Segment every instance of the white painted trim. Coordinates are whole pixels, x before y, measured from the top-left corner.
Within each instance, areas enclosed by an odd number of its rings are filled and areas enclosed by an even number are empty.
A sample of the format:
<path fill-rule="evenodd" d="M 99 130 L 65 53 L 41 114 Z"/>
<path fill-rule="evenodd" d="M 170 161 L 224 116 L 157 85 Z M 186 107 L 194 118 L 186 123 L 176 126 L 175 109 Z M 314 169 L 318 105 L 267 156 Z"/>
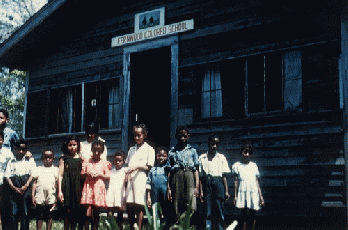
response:
<path fill-rule="evenodd" d="M 135 52 L 139 52 L 152 49 L 159 48 L 167 46 L 171 46 L 173 44 L 178 43 L 179 38 L 177 37 L 179 36 L 171 36 L 173 37 L 164 38 L 152 41 L 152 40 L 131 46 L 127 47 L 124 48 L 124 54 L 129 54 Z"/>
<path fill-rule="evenodd" d="M 85 117 L 85 82 L 83 82 L 81 88 L 82 86 L 82 97 L 81 114 L 82 114 L 81 119 L 81 131 L 85 131 L 84 123 Z"/>
<path fill-rule="evenodd" d="M 141 43 L 131 46 L 124 48 L 123 53 L 123 72 L 124 76 L 123 78 L 124 82 L 123 87 L 123 110 L 122 133 L 122 148 L 124 151 L 128 151 L 129 135 L 129 130 L 130 103 L 130 71 L 129 69 L 131 60 L 130 59 L 130 54 L 135 52 L 139 52 L 147 50 L 169 46 L 171 47 L 171 95 L 176 95 L 175 98 L 171 98 L 171 112 L 170 127 L 171 131 L 170 138 L 170 143 L 172 147 L 175 142 L 175 132 L 178 122 L 178 81 L 178 70 L 179 54 L 178 56 L 179 48 L 179 38 L 176 34 L 175 36 L 173 36 Z"/>

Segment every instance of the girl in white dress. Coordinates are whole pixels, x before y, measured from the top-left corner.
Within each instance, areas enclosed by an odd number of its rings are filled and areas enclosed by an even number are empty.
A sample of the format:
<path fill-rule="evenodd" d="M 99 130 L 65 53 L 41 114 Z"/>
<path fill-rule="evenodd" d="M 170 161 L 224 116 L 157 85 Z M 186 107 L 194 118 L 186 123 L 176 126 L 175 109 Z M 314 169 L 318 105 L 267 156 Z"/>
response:
<path fill-rule="evenodd" d="M 117 223 L 120 229 L 123 230 L 123 213 L 126 209 L 126 200 L 125 187 L 126 183 L 125 176 L 125 167 L 123 167 L 126 157 L 124 151 L 116 151 L 114 157 L 114 165 L 111 171 L 109 187 L 107 193 L 107 197 L 108 215 L 112 217 L 116 211 L 117 213 Z"/>
<path fill-rule="evenodd" d="M 247 226 L 247 221 L 253 221 L 252 228 L 253 230 L 255 227 L 256 221 L 254 217 L 255 211 L 260 210 L 260 206 L 264 206 L 264 201 L 259 184 L 259 180 L 260 174 L 257 166 L 255 162 L 250 161 L 250 158 L 253 153 L 253 147 L 251 142 L 247 142 L 242 145 L 241 152 L 242 160 L 237 162 L 233 164 L 232 168 L 232 172 L 234 176 L 235 195 L 234 202 L 237 208 L 241 209 L 241 215 L 243 223 L 243 229 L 245 230 Z"/>
<path fill-rule="evenodd" d="M 136 145 L 130 148 L 125 164 L 129 166 L 126 170 L 126 177 L 127 183 L 126 196 L 127 200 L 126 202 L 126 206 L 130 228 L 132 230 L 134 229 L 135 215 L 137 216 L 137 221 L 138 229 L 141 229 L 144 212 L 145 198 L 146 188 L 147 174 L 151 168 L 154 164 L 155 160 L 155 150 L 149 145 L 145 141 L 147 134 L 147 129 L 144 124 L 140 124 L 133 127 L 133 134 Z"/>

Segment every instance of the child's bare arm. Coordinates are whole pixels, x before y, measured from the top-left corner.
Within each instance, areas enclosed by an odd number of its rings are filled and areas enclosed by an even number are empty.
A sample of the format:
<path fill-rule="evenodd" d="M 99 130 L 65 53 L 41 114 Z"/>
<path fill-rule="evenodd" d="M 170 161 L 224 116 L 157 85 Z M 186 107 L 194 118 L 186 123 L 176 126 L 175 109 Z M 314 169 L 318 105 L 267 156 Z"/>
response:
<path fill-rule="evenodd" d="M 227 179 L 225 174 L 223 174 L 223 177 L 222 175 L 225 191 L 225 199 L 228 200 L 230 199 L 230 195 L 228 190 L 228 186 Z"/>
<path fill-rule="evenodd" d="M 152 203 L 150 191 L 152 190 L 148 189 L 146 190 L 146 194 L 147 200 L 146 198 L 147 205 L 150 209 Z"/>
<path fill-rule="evenodd" d="M 237 198 L 238 194 L 238 190 L 239 184 L 238 176 L 234 176 L 234 205 L 236 205 Z"/>
<path fill-rule="evenodd" d="M 260 199 L 260 203 L 262 207 L 264 205 L 264 201 L 263 197 L 259 183 L 259 178 L 257 178 L 256 181 L 257 186 Z"/>
<path fill-rule="evenodd" d="M 51 213 L 57 206 L 57 201 L 55 201 L 55 202 L 50 210 Z M 56 191 L 58 191 L 58 176 L 55 182 L 55 187 Z M 59 177 L 59 174 L 58 175 Z"/>
<path fill-rule="evenodd" d="M 60 202 L 64 202 L 64 196 L 62 192 L 62 180 L 64 172 L 64 160 L 62 157 L 59 162 L 58 184 L 58 199 Z"/>
<path fill-rule="evenodd" d="M 25 185 L 24 185 L 20 188 L 22 192 L 22 194 L 28 189 L 33 179 L 33 178 L 30 174 L 30 176 Z"/>
<path fill-rule="evenodd" d="M 36 205 L 36 201 L 35 197 L 36 191 L 37 179 L 35 179 L 32 186 L 32 202 L 35 207 Z"/>
<path fill-rule="evenodd" d="M 172 197 L 170 183 L 171 178 L 171 174 L 169 171 L 168 175 L 167 190 L 167 197 L 170 202 L 172 202 Z"/>
<path fill-rule="evenodd" d="M 14 187 L 12 180 L 10 178 L 6 178 L 7 181 L 11 189 L 15 191 L 17 193 L 21 194 L 21 191 L 19 187 L 18 189 L 15 185 Z"/>
<path fill-rule="evenodd" d="M 200 182 L 199 177 L 199 175 L 198 170 L 195 170 L 194 173 L 195 182 L 195 186 L 194 193 L 195 197 L 198 197 L 199 195 L 199 180 Z"/>
<path fill-rule="evenodd" d="M 112 164 L 111 163 L 107 161 L 106 166 L 105 170 L 104 168 L 103 180 L 107 181 L 110 180 L 110 173 L 112 166 Z"/>
<path fill-rule="evenodd" d="M 131 167 L 130 166 L 127 172 L 129 174 L 135 171 L 140 171 L 149 172 L 149 171 L 151 168 L 151 166 L 147 165 L 143 166 Z"/>
<path fill-rule="evenodd" d="M 204 202 L 204 198 L 203 200 L 204 196 L 203 191 L 203 187 L 201 181 L 201 179 L 199 183 L 200 191 L 200 195 L 199 195 L 201 202 Z"/>

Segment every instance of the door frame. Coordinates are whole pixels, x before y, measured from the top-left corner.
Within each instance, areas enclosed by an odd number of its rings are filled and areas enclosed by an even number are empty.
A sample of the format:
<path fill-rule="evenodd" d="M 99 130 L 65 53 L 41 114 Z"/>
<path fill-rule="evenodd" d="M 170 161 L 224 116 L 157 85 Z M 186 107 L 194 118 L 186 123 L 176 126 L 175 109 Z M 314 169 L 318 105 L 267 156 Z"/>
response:
<path fill-rule="evenodd" d="M 130 118 L 130 111 L 131 107 L 130 102 L 130 81 L 131 77 L 130 68 L 130 54 L 135 52 L 139 52 L 169 46 L 171 47 L 171 91 L 170 114 L 170 146 L 174 146 L 175 142 L 175 131 L 178 123 L 177 119 L 178 111 L 178 51 L 179 53 L 178 44 L 179 39 L 177 35 L 166 38 L 163 38 L 156 40 L 142 43 L 123 48 L 123 111 L 122 134 L 122 151 L 128 152 L 129 146 Z"/>

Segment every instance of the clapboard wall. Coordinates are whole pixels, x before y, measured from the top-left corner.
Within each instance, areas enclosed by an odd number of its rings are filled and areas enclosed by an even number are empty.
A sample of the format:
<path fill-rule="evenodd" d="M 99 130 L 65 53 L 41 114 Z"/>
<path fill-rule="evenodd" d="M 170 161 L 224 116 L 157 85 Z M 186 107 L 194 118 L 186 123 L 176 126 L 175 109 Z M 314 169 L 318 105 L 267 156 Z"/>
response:
<path fill-rule="evenodd" d="M 54 16 L 62 20 L 70 20 L 66 27 L 73 30 L 56 46 L 49 45 L 31 64 L 30 91 L 41 90 L 48 87 L 57 86 L 68 83 L 72 84 L 95 79 L 96 76 L 101 79 L 122 75 L 122 65 L 123 47 L 111 48 L 111 39 L 116 36 L 132 33 L 134 29 L 134 14 L 140 12 L 164 6 L 166 10 L 166 24 L 169 24 L 194 18 L 195 26 L 194 31 L 180 35 L 179 57 L 181 66 L 191 65 L 195 63 L 209 62 L 280 49 L 291 48 L 321 42 L 336 40 L 340 38 L 339 12 L 326 18 L 322 12 L 323 3 L 316 6 L 308 5 L 297 7 L 289 3 L 282 4 L 277 1 L 237 1 L 233 4 L 229 1 L 190 1 L 177 1 L 165 4 L 160 2 L 146 1 L 125 7 L 118 12 L 107 10 L 109 6 L 103 1 L 94 10 L 96 16 L 90 15 L 89 23 L 93 18 L 94 20 L 90 27 L 79 29 L 79 27 L 87 27 L 77 24 L 77 17 L 85 17 L 84 13 L 80 12 L 71 18 L 59 11 Z M 331 30 L 326 30 L 316 22 L 326 20 Z M 78 4 L 78 1 L 69 1 L 65 4 Z M 53 24 L 51 30 L 55 29 Z"/>
<path fill-rule="evenodd" d="M 44 44 L 42 49 L 29 60 L 30 70 L 27 123 L 33 122 L 39 113 L 42 121 L 47 121 L 47 100 L 51 88 L 67 86 L 91 81 L 123 77 L 123 47 L 111 48 L 111 38 L 133 32 L 134 14 L 164 6 L 166 11 L 166 25 L 193 18 L 195 23 L 194 30 L 179 35 L 179 73 L 182 68 L 208 63 L 282 50 L 296 50 L 319 43 L 337 42 L 339 47 L 340 32 L 338 7 L 333 9 L 334 4 L 323 2 L 304 5 L 293 2 L 269 1 L 188 1 L 149 1 L 121 3 L 118 9 L 111 9 L 109 1 L 101 1 L 94 7 L 88 5 L 92 1 L 76 1 L 68 1 L 61 9 L 57 10 L 51 20 L 51 31 L 58 30 L 45 39 L 57 36 L 64 21 L 64 31 L 71 31 L 53 47 Z M 230 119 L 211 121 L 194 120 L 188 124 L 192 134 L 190 141 L 200 154 L 207 150 L 206 138 L 213 133 L 220 135 L 222 143 L 219 150 L 226 155 L 230 166 L 239 159 L 240 142 L 246 139 L 252 139 L 255 148 L 254 161 L 258 164 L 261 175 L 261 184 L 266 204 L 261 214 L 268 215 L 301 216 L 307 217 L 328 214 L 341 213 L 345 203 L 342 112 L 338 107 L 332 111 L 305 111 L 299 108 L 295 110 L 271 115 L 245 116 L 239 119 Z M 38 161 L 43 148 L 52 147 L 59 156 L 61 143 L 67 134 L 48 135 L 46 122 L 38 123 L 26 132 L 36 132 L 38 137 L 30 138 L 30 149 Z M 103 131 L 99 133 L 107 142 L 109 156 L 122 147 L 121 130 Z M 232 175 L 228 177 L 230 194 L 234 194 Z M 236 213 L 231 200 L 227 203 L 227 212 Z M 83 131 L 76 133 L 83 140 Z M 78 19 L 73 10 L 79 10 Z M 37 113 L 31 113 L 34 109 Z"/>
<path fill-rule="evenodd" d="M 240 146 L 244 140 L 251 140 L 255 149 L 252 161 L 257 163 L 261 175 L 260 184 L 266 204 L 259 215 L 273 216 L 278 215 L 282 216 L 323 217 L 333 216 L 337 218 L 339 216 L 343 218 L 345 199 L 343 144 L 342 128 L 338 121 L 330 120 L 324 125 L 309 121 L 296 123 L 291 125 L 274 122 L 263 124 L 261 120 L 258 127 L 236 127 L 220 123 L 202 125 L 191 129 L 191 144 L 197 148 L 199 154 L 207 151 L 207 140 L 210 134 L 217 134 L 221 139 L 220 152 L 226 156 L 230 166 L 241 159 Z M 227 209 L 230 214 L 238 213 L 231 200 L 227 204 Z M 231 174 L 228 178 L 229 184 L 229 193 L 234 194 L 233 178 Z"/>

